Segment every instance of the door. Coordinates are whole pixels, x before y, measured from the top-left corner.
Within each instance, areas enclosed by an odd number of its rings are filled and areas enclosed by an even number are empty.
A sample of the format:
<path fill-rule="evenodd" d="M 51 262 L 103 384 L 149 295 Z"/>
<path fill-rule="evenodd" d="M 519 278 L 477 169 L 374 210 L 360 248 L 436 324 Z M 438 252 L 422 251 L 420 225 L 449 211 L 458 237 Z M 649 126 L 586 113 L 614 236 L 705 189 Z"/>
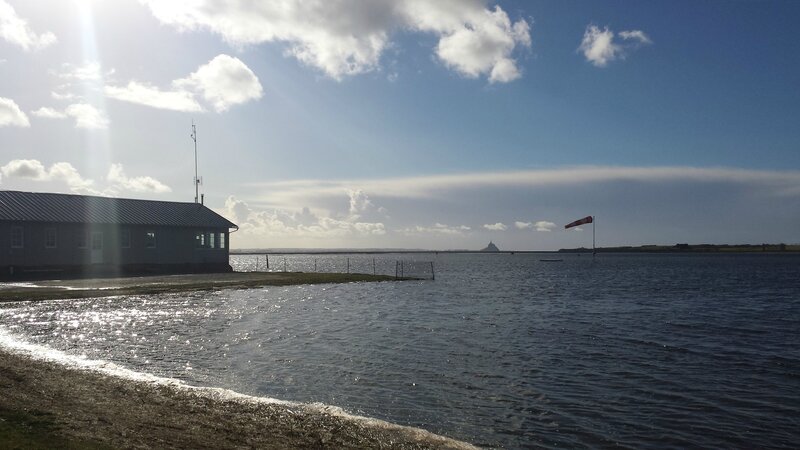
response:
<path fill-rule="evenodd" d="M 103 264 L 103 232 L 99 231 L 93 231 L 91 234 L 91 264 Z"/>

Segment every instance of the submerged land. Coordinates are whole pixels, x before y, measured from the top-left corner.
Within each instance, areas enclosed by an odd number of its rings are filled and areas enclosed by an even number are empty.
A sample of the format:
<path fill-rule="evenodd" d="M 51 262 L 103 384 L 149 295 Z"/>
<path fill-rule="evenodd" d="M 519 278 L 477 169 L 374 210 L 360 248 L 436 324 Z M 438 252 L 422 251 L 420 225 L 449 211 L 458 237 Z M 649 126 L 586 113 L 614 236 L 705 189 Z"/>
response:
<path fill-rule="evenodd" d="M 407 277 L 401 278 L 385 275 L 332 273 L 278 272 L 233 272 L 213 274 L 193 274 L 139 277 L 56 280 L 0 284 L 0 302 L 105 297 L 124 295 L 141 295 L 225 289 L 242 289 L 269 286 L 280 286 L 309 284 L 392 281 L 414 279 Z"/>

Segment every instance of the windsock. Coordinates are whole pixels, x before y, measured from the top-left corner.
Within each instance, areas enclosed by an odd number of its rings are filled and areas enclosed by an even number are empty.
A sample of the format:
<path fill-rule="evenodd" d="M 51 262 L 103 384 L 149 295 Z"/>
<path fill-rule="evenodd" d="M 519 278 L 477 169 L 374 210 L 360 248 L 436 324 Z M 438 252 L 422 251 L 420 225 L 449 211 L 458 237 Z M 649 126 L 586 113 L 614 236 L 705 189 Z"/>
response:
<path fill-rule="evenodd" d="M 593 222 L 593 216 L 588 216 L 570 223 L 566 225 L 565 224 L 565 229 L 569 229 L 569 228 L 585 224 L 588 224 Z"/>

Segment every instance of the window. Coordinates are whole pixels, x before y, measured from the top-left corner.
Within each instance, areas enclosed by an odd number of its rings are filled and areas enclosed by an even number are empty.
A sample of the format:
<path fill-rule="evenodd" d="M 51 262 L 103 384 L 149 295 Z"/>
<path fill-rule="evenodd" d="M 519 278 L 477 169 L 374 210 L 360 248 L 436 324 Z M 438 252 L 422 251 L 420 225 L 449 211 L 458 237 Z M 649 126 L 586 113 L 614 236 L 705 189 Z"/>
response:
<path fill-rule="evenodd" d="M 57 244 L 57 235 L 56 228 L 52 227 L 45 229 L 45 248 L 56 248 Z"/>
<path fill-rule="evenodd" d="M 206 248 L 207 246 L 207 233 L 201 232 L 201 238 L 200 247 L 202 248 Z"/>
<path fill-rule="evenodd" d="M 219 248 L 223 249 L 226 248 L 226 233 L 220 233 L 219 238 Z"/>
<path fill-rule="evenodd" d="M 22 227 L 18 226 L 11 226 L 11 241 L 10 243 L 12 248 L 22 248 L 24 243 L 23 236 L 23 231 Z"/>
<path fill-rule="evenodd" d="M 202 246 L 202 232 L 196 232 L 195 235 L 195 247 L 197 248 L 201 248 Z"/>
<path fill-rule="evenodd" d="M 217 240 L 216 238 L 218 234 L 216 233 L 209 233 L 209 248 L 216 248 L 215 245 L 215 244 Z"/>
<path fill-rule="evenodd" d="M 148 248 L 155 248 L 156 246 L 156 235 L 154 231 L 149 231 L 145 233 L 145 247 Z"/>
<path fill-rule="evenodd" d="M 130 230 L 128 229 L 122 229 L 120 232 L 120 243 L 122 248 L 130 248 L 131 246 L 131 237 Z"/>
<path fill-rule="evenodd" d="M 79 231 L 78 231 L 76 236 L 77 246 L 79 248 L 87 248 L 88 238 L 88 234 L 87 230 L 81 230 Z"/>

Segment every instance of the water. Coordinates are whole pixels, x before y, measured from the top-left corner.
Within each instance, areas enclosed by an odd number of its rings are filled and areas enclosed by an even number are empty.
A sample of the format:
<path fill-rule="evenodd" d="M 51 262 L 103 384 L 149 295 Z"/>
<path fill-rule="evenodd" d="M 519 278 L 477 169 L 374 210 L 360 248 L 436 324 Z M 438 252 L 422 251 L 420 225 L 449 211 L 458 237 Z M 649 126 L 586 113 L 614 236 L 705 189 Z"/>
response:
<path fill-rule="evenodd" d="M 550 255 L 403 255 L 420 263 L 435 259 L 436 281 L 425 281 L 282 287 L 189 294 L 9 304 L 0 306 L 0 327 L 24 340 L 94 359 L 111 360 L 134 370 L 181 379 L 195 385 L 227 387 L 246 394 L 340 406 L 353 413 L 414 426 L 484 446 L 576 448 L 606 446 L 647 447 L 796 447 L 800 434 L 800 255 L 637 255 L 563 256 L 563 262 L 541 262 Z M 398 255 L 378 255 L 381 263 L 393 274 Z M 370 273 L 372 256 L 351 255 L 353 268 L 362 263 Z M 232 257 L 233 266 L 246 269 L 253 257 Z M 292 256 L 294 263 L 313 264 L 314 256 Z"/>

